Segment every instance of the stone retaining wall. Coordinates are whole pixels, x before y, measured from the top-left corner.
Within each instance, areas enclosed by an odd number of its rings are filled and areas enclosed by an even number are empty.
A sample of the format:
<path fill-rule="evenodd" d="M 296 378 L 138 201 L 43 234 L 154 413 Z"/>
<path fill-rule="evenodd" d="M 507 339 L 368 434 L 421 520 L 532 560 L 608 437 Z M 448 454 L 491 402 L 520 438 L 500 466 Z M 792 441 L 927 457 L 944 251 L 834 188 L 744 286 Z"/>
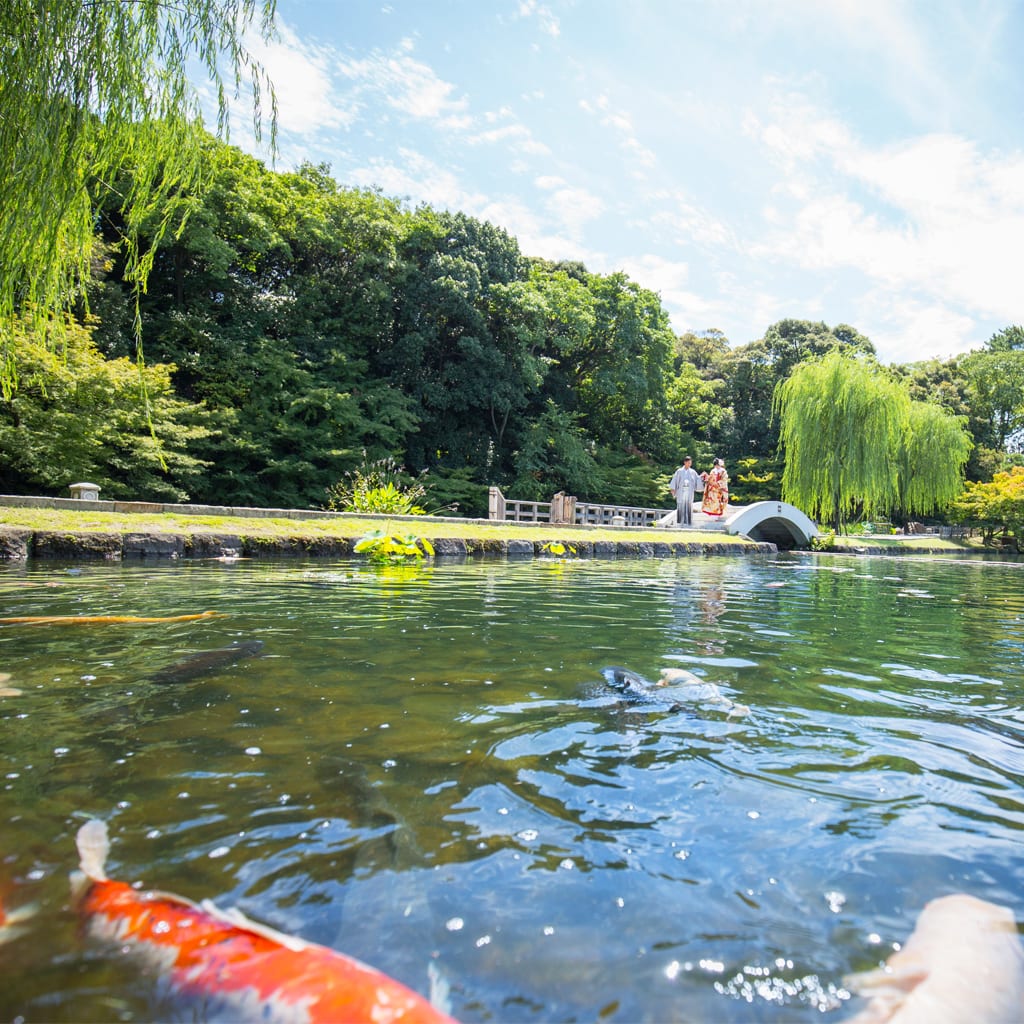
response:
<path fill-rule="evenodd" d="M 69 561 L 105 560 L 124 561 L 147 558 L 316 557 L 340 558 L 353 556 L 354 539 L 337 537 L 275 536 L 198 532 L 190 534 L 35 530 L 0 526 L 0 561 L 24 561 L 30 558 Z M 574 537 L 561 542 L 575 551 L 575 557 L 622 557 L 665 558 L 712 555 L 767 554 L 777 551 L 773 543 L 740 545 L 720 542 L 651 542 L 599 540 L 589 541 Z M 473 540 L 443 537 L 429 539 L 438 557 L 489 556 L 511 558 L 551 557 L 547 541 L 535 541 L 528 538 Z"/>

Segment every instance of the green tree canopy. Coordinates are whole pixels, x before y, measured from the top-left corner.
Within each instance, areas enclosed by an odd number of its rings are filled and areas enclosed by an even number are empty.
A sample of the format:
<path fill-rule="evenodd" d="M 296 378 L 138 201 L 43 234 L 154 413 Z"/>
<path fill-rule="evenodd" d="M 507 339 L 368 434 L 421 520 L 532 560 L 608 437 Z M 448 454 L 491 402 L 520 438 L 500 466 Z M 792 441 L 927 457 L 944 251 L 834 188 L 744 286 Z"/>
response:
<path fill-rule="evenodd" d="M 1001 452 L 1020 450 L 1024 442 L 1024 350 L 1006 346 L 971 352 L 960 360 L 961 369 L 967 381 L 969 396 L 973 411 L 982 428 L 978 441 Z"/>
<path fill-rule="evenodd" d="M 0 383 L 8 395 L 14 381 L 14 314 L 25 313 L 56 345 L 63 312 L 70 308 L 88 281 L 96 220 L 95 196 L 118 188 L 127 279 L 144 288 L 153 250 L 138 246 L 143 224 L 155 245 L 181 211 L 175 199 L 197 180 L 201 138 L 196 129 L 199 111 L 190 73 L 198 61 L 214 84 L 220 103 L 220 130 L 227 131 L 227 101 L 221 63 L 225 56 L 236 93 L 248 73 L 252 85 L 256 128 L 259 124 L 262 75 L 241 42 L 257 15 L 264 38 L 271 34 L 275 0 L 104 0 L 6 0 L 0 7 L 0 260 Z"/>
<path fill-rule="evenodd" d="M 6 493 L 43 494 L 56 491 L 65 495 L 69 482 L 86 480 L 98 484 L 105 498 L 187 501 L 207 465 L 194 455 L 195 446 L 211 433 L 206 409 L 180 400 L 173 392 L 170 376 L 173 367 L 153 362 L 141 370 L 148 401 L 140 401 L 140 369 L 131 359 L 105 359 L 94 346 L 90 328 L 69 323 L 56 344 L 44 345 L 33 325 L 15 325 L 14 356 L 21 385 L 9 398 L 0 398 L 0 485 Z"/>
<path fill-rule="evenodd" d="M 959 520 L 982 528 L 985 532 L 985 542 L 990 544 L 997 528 L 1015 538 L 1019 551 L 1024 540 L 1024 467 L 1016 466 L 1004 471 L 995 473 L 992 481 L 985 483 L 969 482 L 954 506 L 954 513 Z"/>
<path fill-rule="evenodd" d="M 962 419 L 936 405 L 911 400 L 908 385 L 868 357 L 833 351 L 800 364 L 775 392 L 775 408 L 780 420 L 780 439 L 787 458 L 782 480 L 783 497 L 838 529 L 855 514 L 877 515 L 898 509 L 907 514 L 923 514 L 952 501 L 962 489 L 963 472 L 972 444 Z"/>
<path fill-rule="evenodd" d="M 799 364 L 775 392 L 775 409 L 780 421 L 780 443 L 785 450 L 786 464 L 782 481 L 782 497 L 818 518 L 831 523 L 836 531 L 858 511 L 870 515 L 892 509 L 898 492 L 896 453 L 900 436 L 908 425 L 910 400 L 906 390 L 872 360 L 835 351 Z"/>
<path fill-rule="evenodd" d="M 779 440 L 776 423 L 772 415 L 773 399 L 777 385 L 786 379 L 798 364 L 834 350 L 855 354 L 874 356 L 874 348 L 870 340 L 848 325 L 842 324 L 830 329 L 825 323 L 788 318 L 772 324 L 761 339 L 731 351 L 726 364 L 729 384 L 725 396 L 734 413 L 725 436 L 725 454 L 734 459 L 750 457 L 768 458 L 777 448 Z"/>
<path fill-rule="evenodd" d="M 936 508 L 948 506 L 962 491 L 964 484 L 964 469 L 973 445 L 965 426 L 966 418 L 953 415 L 938 405 L 911 400 L 908 411 L 907 428 L 899 439 L 897 459 L 898 489 L 897 507 L 905 514 L 910 516 L 931 514 Z"/>

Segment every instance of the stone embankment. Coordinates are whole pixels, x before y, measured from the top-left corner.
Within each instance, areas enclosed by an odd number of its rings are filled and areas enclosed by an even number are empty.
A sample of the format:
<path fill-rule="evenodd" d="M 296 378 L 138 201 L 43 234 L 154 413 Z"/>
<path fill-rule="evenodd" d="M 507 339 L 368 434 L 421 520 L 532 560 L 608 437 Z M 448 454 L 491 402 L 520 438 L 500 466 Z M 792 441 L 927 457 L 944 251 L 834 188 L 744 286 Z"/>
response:
<path fill-rule="evenodd" d="M 0 561 L 23 561 L 31 558 L 70 561 L 98 560 L 113 561 L 153 558 L 218 558 L 317 557 L 342 558 L 353 555 L 354 538 L 298 534 L 289 536 L 195 531 L 190 533 L 38 530 L 14 527 L 0 527 Z M 765 554 L 776 552 L 775 544 L 751 542 L 745 545 L 712 541 L 660 542 L 621 540 L 586 540 L 575 536 L 560 541 L 578 557 L 626 557 L 665 558 L 728 554 Z M 466 539 L 446 537 L 429 538 L 438 557 L 484 556 L 514 558 L 550 557 L 549 540 L 519 539 Z"/>

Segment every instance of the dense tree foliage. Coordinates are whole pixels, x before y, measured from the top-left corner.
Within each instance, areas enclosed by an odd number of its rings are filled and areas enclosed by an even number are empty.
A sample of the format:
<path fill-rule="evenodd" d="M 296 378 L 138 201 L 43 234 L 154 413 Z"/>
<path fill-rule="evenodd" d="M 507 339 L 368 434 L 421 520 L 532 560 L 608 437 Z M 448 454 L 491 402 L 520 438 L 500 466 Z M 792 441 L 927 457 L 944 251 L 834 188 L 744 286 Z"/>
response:
<path fill-rule="evenodd" d="M 234 87 L 250 72 L 258 128 L 262 74 L 239 41 L 255 19 L 265 36 L 271 31 L 275 0 L 192 0 L 181 4 L 165 0 L 89 2 L 78 0 L 7 0 L 0 7 L 0 262 L 0 383 L 8 396 L 15 380 L 15 315 L 32 320 L 44 344 L 59 345 L 64 312 L 73 306 L 89 273 L 99 195 L 116 190 L 119 203 L 118 231 L 125 279 L 141 287 L 147 278 L 154 246 L 183 211 L 182 201 L 199 177 L 202 137 L 197 128 L 198 105 L 190 75 L 203 66 L 219 95 L 222 130 L 226 124 L 223 62 Z M 148 234 L 149 245 L 138 244 L 142 234 Z"/>
<path fill-rule="evenodd" d="M 986 543 L 991 543 L 997 530 L 1002 532 L 1003 536 L 1012 541 L 1018 551 L 1024 550 L 1024 467 L 1014 466 L 1008 470 L 997 472 L 990 482 L 969 482 L 953 506 L 953 514 L 959 521 L 983 529 Z"/>
<path fill-rule="evenodd" d="M 99 227 L 88 292 L 69 338 L 60 342 L 29 320 L 8 320 L 18 371 L 27 388 L 0 407 L 0 449 L 7 491 L 60 491 L 76 478 L 90 478 L 111 495 L 144 499 L 176 497 L 217 504 L 322 507 L 346 473 L 391 458 L 426 487 L 429 508 L 456 502 L 464 514 L 485 514 L 487 485 L 499 484 L 510 497 L 545 499 L 561 489 L 588 501 L 665 506 L 669 475 L 688 452 L 702 469 L 717 455 L 727 459 L 736 501 L 777 498 L 785 487 L 798 503 L 832 517 L 886 510 L 919 516 L 948 502 L 959 490 L 963 459 L 973 440 L 973 479 L 987 479 L 1002 467 L 1024 409 L 1008 370 L 1023 353 L 1014 328 L 999 334 L 978 354 L 881 371 L 869 340 L 849 326 L 789 319 L 769 326 L 762 338 L 734 349 L 717 329 L 674 336 L 659 297 L 622 273 L 594 274 L 580 263 L 553 263 L 524 255 L 507 231 L 460 213 L 407 207 L 375 191 L 344 188 L 320 165 L 281 174 L 206 134 L 200 146 L 204 191 L 178 190 L 174 218 L 141 220 L 138 246 L 154 254 L 146 292 L 138 299 L 148 370 L 132 384 L 128 367 L 135 354 L 136 275 L 123 241 L 131 167 L 124 166 L 114 188 L 94 191 Z M 856 366 L 863 392 L 838 377 L 799 401 L 809 368 Z M 899 415 L 875 425 L 868 400 L 880 380 L 898 399 Z M 36 437 L 50 417 L 54 440 Z M 799 439 L 789 422 L 799 412 L 803 425 Z"/>
<path fill-rule="evenodd" d="M 0 487 L 7 493 L 65 493 L 68 483 L 86 481 L 99 485 L 107 498 L 185 501 L 207 466 L 193 453 L 210 432 L 205 409 L 176 397 L 170 384 L 173 367 L 151 363 L 141 371 L 131 359 L 106 359 L 97 351 L 88 328 L 69 323 L 57 343 L 42 344 L 33 324 L 20 323 L 12 330 L 14 366 L 21 384 L 9 399 L 0 398 Z"/>
<path fill-rule="evenodd" d="M 775 397 L 786 461 L 782 482 L 783 498 L 831 523 L 837 532 L 844 522 L 857 515 L 873 516 L 898 510 L 908 514 L 928 513 L 949 503 L 960 492 L 971 442 L 961 421 L 938 406 L 912 400 L 905 384 L 868 357 L 835 350 L 796 364 L 788 378 L 779 384 Z"/>

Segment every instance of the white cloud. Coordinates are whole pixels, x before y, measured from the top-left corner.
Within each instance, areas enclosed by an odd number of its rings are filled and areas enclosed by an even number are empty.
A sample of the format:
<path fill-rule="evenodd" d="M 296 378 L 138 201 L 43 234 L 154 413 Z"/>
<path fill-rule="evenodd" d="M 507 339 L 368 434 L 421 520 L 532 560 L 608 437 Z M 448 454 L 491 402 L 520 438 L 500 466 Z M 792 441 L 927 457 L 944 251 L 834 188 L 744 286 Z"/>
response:
<path fill-rule="evenodd" d="M 902 363 L 913 362 L 932 357 L 949 358 L 980 346 L 984 339 L 978 337 L 976 324 L 973 319 L 942 303 L 928 303 L 907 299 L 895 304 L 890 294 L 867 297 L 868 307 L 877 299 L 879 306 L 870 313 L 879 325 L 871 338 L 878 351 L 885 351 L 885 359 L 890 362 Z"/>
<path fill-rule="evenodd" d="M 984 154 L 973 141 L 951 134 L 926 134 L 879 146 L 868 145 L 835 119 L 819 115 L 807 101 L 799 97 L 776 106 L 771 122 L 748 122 L 783 173 L 773 201 L 764 208 L 766 232 L 751 248 L 756 256 L 821 272 L 860 271 L 896 306 L 914 297 L 927 309 L 945 311 L 952 307 L 1009 323 L 1020 319 L 1019 245 L 1024 232 L 1024 152 Z M 932 313 L 925 318 L 930 330 L 949 330 L 951 347 L 962 349 L 967 317 Z M 908 337 L 920 337 L 915 328 Z"/>
<path fill-rule="evenodd" d="M 656 254 L 645 254 L 638 258 L 621 261 L 619 268 L 642 287 L 659 294 L 676 330 L 681 333 L 689 329 L 702 329 L 716 322 L 723 312 L 720 304 L 694 292 L 689 286 L 690 271 L 687 262 L 670 260 Z"/>
<path fill-rule="evenodd" d="M 455 97 L 455 86 L 439 77 L 429 66 L 413 58 L 410 53 L 411 42 L 405 39 L 399 50 L 391 55 L 376 53 L 360 60 L 343 60 L 337 66 L 339 73 L 355 83 L 357 95 L 365 89 L 382 96 L 387 104 L 400 112 L 417 119 L 443 121 L 455 128 L 466 128 L 472 123 L 467 114 L 468 102 L 466 97 Z"/>
<path fill-rule="evenodd" d="M 689 196 L 677 190 L 652 192 L 652 197 L 657 205 L 656 219 L 658 227 L 668 226 L 674 234 L 673 245 L 687 245 L 693 243 L 709 247 L 735 251 L 741 248 L 732 228 L 705 208 L 692 202 Z"/>
<path fill-rule="evenodd" d="M 481 194 L 467 191 L 456 176 L 450 170 L 441 167 L 420 153 L 407 148 L 400 148 L 397 155 L 402 159 L 400 163 L 374 159 L 368 166 L 353 170 L 347 177 L 353 185 L 369 187 L 379 186 L 386 194 L 410 200 L 413 204 L 426 203 L 436 208 L 470 212 L 487 202 Z"/>
<path fill-rule="evenodd" d="M 509 142 L 514 150 L 539 155 L 547 155 L 550 151 L 546 145 L 534 139 L 529 129 L 521 123 L 515 123 L 484 131 L 466 137 L 465 141 L 471 145 L 494 143 L 505 141 Z"/>
<path fill-rule="evenodd" d="M 580 108 L 593 116 L 597 116 L 600 124 L 609 130 L 617 140 L 620 148 L 624 150 L 637 168 L 653 167 L 657 161 L 655 153 L 640 142 L 635 132 L 632 119 L 626 111 L 612 109 L 608 95 L 602 94 L 591 100 L 583 98 L 578 101 Z"/>
<path fill-rule="evenodd" d="M 525 18 L 536 18 L 541 29 L 545 33 L 553 37 L 560 36 L 560 22 L 549 7 L 534 0 L 521 0 L 518 9 L 518 16 Z"/>
<path fill-rule="evenodd" d="M 306 134 L 334 128 L 351 126 L 357 113 L 355 105 L 338 95 L 332 84 L 332 54 L 330 50 L 301 41 L 288 26 L 278 21 L 278 38 L 268 43 L 253 34 L 246 39 L 246 44 L 255 58 L 263 67 L 273 84 L 277 102 L 279 127 L 282 131 Z"/>
<path fill-rule="evenodd" d="M 602 200 L 584 188 L 565 186 L 556 188 L 545 200 L 545 206 L 552 219 L 560 224 L 570 237 L 579 239 L 586 224 L 600 216 L 603 212 L 605 207 Z"/>

